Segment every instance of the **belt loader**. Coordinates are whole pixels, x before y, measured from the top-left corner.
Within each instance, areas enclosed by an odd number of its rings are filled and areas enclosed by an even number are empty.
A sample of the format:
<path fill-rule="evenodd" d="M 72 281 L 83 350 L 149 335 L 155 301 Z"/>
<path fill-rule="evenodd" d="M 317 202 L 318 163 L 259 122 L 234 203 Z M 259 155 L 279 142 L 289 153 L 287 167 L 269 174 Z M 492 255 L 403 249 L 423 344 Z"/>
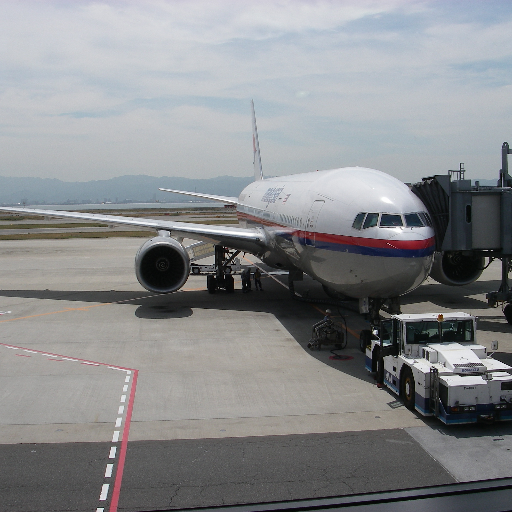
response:
<path fill-rule="evenodd" d="M 360 336 L 360 348 L 365 354 L 365 365 L 367 370 L 376 373 L 378 385 L 386 386 L 402 398 L 405 406 L 426 416 L 436 416 L 446 424 L 474 423 L 480 420 L 495 421 L 512 420 L 512 367 L 493 359 L 484 346 L 476 343 L 476 318 L 466 313 L 456 313 L 405 314 L 395 315 L 381 321 L 377 331 L 363 330 Z M 497 350 L 497 342 L 493 342 L 493 350 Z"/>

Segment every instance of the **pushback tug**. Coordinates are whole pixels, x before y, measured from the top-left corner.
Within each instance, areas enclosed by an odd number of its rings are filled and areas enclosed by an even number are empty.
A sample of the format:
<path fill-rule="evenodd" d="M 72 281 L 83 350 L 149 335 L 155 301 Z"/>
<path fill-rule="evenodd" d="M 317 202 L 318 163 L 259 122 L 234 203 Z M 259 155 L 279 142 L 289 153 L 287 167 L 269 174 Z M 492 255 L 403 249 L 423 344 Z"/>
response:
<path fill-rule="evenodd" d="M 453 313 L 405 314 L 395 315 L 381 321 L 379 329 L 373 332 L 367 330 L 361 331 L 360 348 L 365 354 L 365 369 L 376 373 L 377 383 L 387 387 L 402 398 L 406 407 L 427 416 L 436 416 L 446 424 L 474 423 L 480 420 L 499 421 L 512 419 L 512 367 L 494 359 L 484 346 L 476 343 L 476 318 L 466 313 Z M 497 342 L 493 342 L 492 350 L 497 350 Z"/>

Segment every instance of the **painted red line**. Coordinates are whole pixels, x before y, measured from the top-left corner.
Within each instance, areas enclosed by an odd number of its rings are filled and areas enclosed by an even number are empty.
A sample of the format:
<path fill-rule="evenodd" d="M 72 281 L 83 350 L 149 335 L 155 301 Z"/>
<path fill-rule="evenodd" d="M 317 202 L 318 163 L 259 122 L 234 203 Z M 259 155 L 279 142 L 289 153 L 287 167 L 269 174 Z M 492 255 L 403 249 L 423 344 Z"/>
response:
<path fill-rule="evenodd" d="M 96 362 L 88 360 L 77 358 L 73 358 L 73 362 L 81 362 L 85 364 L 98 365 L 110 367 L 121 370 L 128 371 L 136 371 L 131 368 L 128 368 L 110 364 L 108 363 Z M 64 358 L 64 360 L 69 361 L 68 356 L 60 354 L 56 354 L 45 351 L 30 349 L 31 352 L 57 358 Z M 0 346 L 3 346 L 7 348 L 11 348 L 21 350 L 25 350 L 27 348 L 10 345 L 4 343 L 0 343 Z"/>
<path fill-rule="evenodd" d="M 121 487 L 128 442 L 129 432 L 134 401 L 138 374 L 138 370 L 133 370 L 133 380 L 132 380 L 130 396 L 127 408 L 125 423 L 122 440 L 115 480 L 110 506 L 109 512 L 117 512 L 118 505 Z"/>
<path fill-rule="evenodd" d="M 83 364 L 89 364 L 97 366 L 106 366 L 115 369 L 129 371 L 133 375 L 132 384 L 129 401 L 127 407 L 125 423 L 118 464 L 110 508 L 110 512 L 117 512 L 117 507 L 119 498 L 126 455 L 129 432 L 134 401 L 138 374 L 138 370 L 114 365 L 107 363 L 95 362 L 78 358 L 73 358 L 73 362 L 80 362 Z M 50 353 L 45 351 L 33 350 L 31 348 L 31 352 L 45 355 L 46 356 L 61 357 L 65 358 L 66 356 Z M 25 350 L 25 348 L 6 344 L 0 342 L 0 346 L 13 349 Z M 24 357 L 32 357 L 24 354 L 15 354 Z M 70 359 L 64 359 L 65 361 Z"/>

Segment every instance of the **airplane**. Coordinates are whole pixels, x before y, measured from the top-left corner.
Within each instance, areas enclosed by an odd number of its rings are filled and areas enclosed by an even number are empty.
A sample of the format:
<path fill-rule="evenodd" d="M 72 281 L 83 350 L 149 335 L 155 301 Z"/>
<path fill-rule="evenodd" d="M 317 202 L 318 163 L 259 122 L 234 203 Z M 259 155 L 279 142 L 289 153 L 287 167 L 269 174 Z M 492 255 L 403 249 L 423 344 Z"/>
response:
<path fill-rule="evenodd" d="M 218 287 L 233 291 L 233 277 L 224 270 L 239 252 L 251 253 L 271 267 L 289 271 L 289 283 L 293 291 L 293 280 L 301 280 L 303 272 L 320 283 L 329 297 L 359 299 L 359 311 L 375 319 L 386 301 L 393 313 L 400 309 L 399 297 L 417 288 L 430 274 L 439 282 L 455 285 L 471 283 L 478 278 L 481 271 L 459 281 L 449 265 L 458 265 L 435 251 L 435 230 L 426 207 L 407 185 L 388 174 L 374 169 L 359 167 L 348 167 L 269 178 L 263 177 L 254 104 L 251 100 L 254 167 L 254 181 L 243 190 L 238 198 L 169 189 L 162 190 L 235 205 L 240 226 L 218 226 L 87 213 L 6 207 L 0 208 L 4 211 L 153 228 L 157 231 L 157 236 L 145 242 L 135 256 L 135 273 L 140 284 L 150 292 L 169 293 L 179 290 L 188 279 L 191 269 L 190 256 L 182 240 L 189 239 L 214 244 L 216 276 L 208 276 L 207 289 L 213 294 Z"/>

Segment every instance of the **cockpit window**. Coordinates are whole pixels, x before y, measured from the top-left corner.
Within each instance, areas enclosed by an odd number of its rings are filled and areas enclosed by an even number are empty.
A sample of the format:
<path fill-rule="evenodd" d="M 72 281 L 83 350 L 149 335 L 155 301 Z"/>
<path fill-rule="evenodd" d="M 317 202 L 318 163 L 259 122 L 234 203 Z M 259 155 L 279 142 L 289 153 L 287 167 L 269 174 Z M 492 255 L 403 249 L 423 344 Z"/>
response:
<path fill-rule="evenodd" d="M 377 213 L 368 213 L 366 216 L 363 226 L 363 230 L 364 229 L 371 227 L 377 226 L 379 214 Z"/>
<path fill-rule="evenodd" d="M 425 225 L 429 227 L 432 227 L 432 222 L 428 213 L 424 212 L 420 212 L 419 214 Z"/>
<path fill-rule="evenodd" d="M 380 227 L 402 227 L 403 223 L 402 216 L 397 214 L 385 214 L 383 213 L 381 217 L 380 223 Z"/>
<path fill-rule="evenodd" d="M 352 227 L 355 229 L 356 229 L 360 230 L 365 216 L 366 214 L 362 212 L 360 213 L 358 213 L 353 223 Z"/>
<path fill-rule="evenodd" d="M 386 228 L 393 227 L 403 227 L 405 226 L 410 228 L 423 227 L 427 226 L 432 228 L 432 222 L 427 212 L 408 213 L 404 214 L 378 213 L 373 213 L 359 212 L 356 216 L 353 222 L 352 227 L 359 230 L 377 226 Z"/>
<path fill-rule="evenodd" d="M 424 225 L 420 217 L 417 213 L 412 213 L 410 214 L 406 214 L 404 215 L 407 228 L 408 227 L 423 227 Z"/>

